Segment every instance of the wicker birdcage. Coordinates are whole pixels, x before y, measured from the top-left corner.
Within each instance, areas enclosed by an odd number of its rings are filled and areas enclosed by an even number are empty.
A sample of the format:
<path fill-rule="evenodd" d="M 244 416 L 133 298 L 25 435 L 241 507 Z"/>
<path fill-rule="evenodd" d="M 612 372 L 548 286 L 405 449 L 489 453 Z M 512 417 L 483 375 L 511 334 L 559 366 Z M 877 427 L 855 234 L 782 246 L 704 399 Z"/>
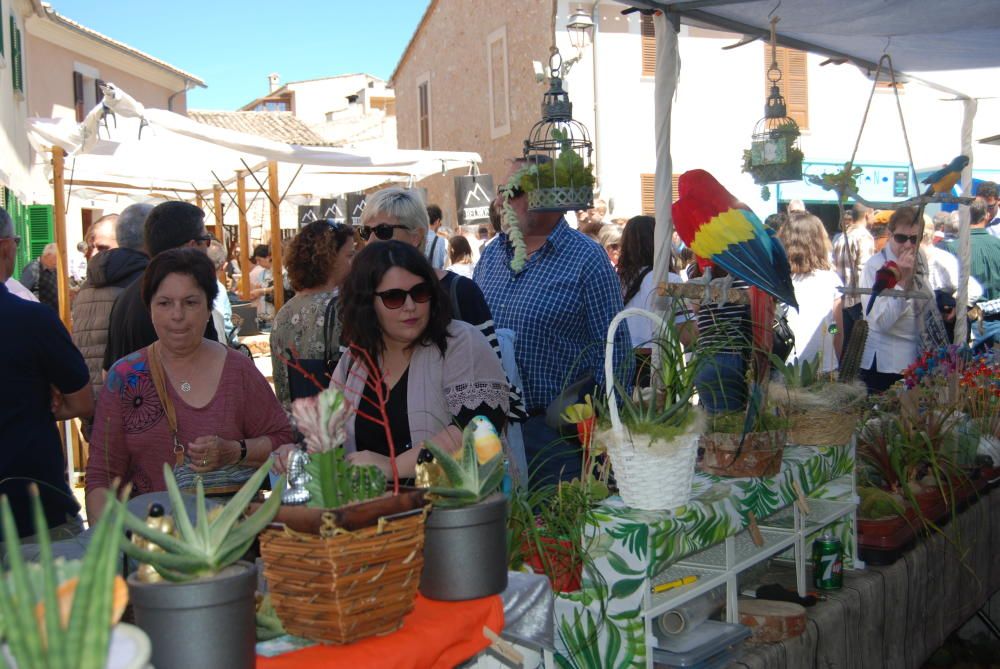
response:
<path fill-rule="evenodd" d="M 586 127 L 572 118 L 572 105 L 559 77 L 562 62 L 559 53 L 554 51 L 550 60 L 550 87 L 543 97 L 542 108 L 542 120 L 534 125 L 524 143 L 523 154 L 528 163 L 538 166 L 533 187 L 527 189 L 529 210 L 557 212 L 589 209 L 593 204 L 593 187 L 594 183 L 592 157 L 593 146 Z"/>

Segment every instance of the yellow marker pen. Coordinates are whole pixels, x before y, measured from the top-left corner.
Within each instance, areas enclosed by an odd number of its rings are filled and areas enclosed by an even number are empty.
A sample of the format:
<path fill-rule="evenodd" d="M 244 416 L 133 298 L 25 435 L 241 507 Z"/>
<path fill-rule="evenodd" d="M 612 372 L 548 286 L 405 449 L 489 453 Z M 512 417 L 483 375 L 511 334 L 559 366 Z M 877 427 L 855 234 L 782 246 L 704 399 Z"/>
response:
<path fill-rule="evenodd" d="M 698 576 L 694 575 L 690 575 L 671 581 L 657 585 L 652 586 L 651 590 L 653 594 L 657 594 L 663 592 L 686 585 L 697 582 Z"/>

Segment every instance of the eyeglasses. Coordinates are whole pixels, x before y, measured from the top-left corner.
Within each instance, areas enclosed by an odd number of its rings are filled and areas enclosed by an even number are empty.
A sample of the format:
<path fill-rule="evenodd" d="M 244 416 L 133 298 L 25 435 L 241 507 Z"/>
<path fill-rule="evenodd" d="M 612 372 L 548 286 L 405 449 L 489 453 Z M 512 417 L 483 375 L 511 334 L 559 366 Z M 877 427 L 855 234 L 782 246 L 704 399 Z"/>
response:
<path fill-rule="evenodd" d="M 374 231 L 376 239 L 387 241 L 392 239 L 394 234 L 394 229 L 400 229 L 409 230 L 408 226 L 400 224 L 390 224 L 382 223 L 373 227 L 365 226 L 361 227 L 360 231 L 360 235 L 363 240 L 368 241 Z"/>
<path fill-rule="evenodd" d="M 197 244 L 202 245 L 209 246 L 214 239 L 212 235 L 207 234 L 192 238 L 192 240 Z"/>
<path fill-rule="evenodd" d="M 375 293 L 381 300 L 384 306 L 388 309 L 393 310 L 401 308 L 404 304 L 408 295 L 415 303 L 421 304 L 430 301 L 432 294 L 430 285 L 426 282 L 422 282 L 415 285 L 408 290 L 398 289 L 391 289 L 384 291 Z"/>
<path fill-rule="evenodd" d="M 920 241 L 923 235 L 907 235 L 899 233 L 894 233 L 893 236 L 894 241 L 899 244 L 904 244 L 908 242 L 917 245 Z"/>

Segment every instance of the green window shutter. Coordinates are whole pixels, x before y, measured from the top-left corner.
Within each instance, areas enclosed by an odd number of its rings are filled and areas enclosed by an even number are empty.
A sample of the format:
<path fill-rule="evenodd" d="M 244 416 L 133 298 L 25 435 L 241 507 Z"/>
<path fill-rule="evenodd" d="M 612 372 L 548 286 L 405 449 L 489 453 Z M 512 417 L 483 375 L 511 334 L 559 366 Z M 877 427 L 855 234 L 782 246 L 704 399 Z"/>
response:
<path fill-rule="evenodd" d="M 1 19 L 0 21 L 0 56 L 3 56 L 5 52 L 4 50 L 3 29 L 3 24 Z M 2 1 L 0 1 L 0 17 L 2 17 Z M 4 204 L 1 200 L 0 204 Z"/>
<path fill-rule="evenodd" d="M 29 242 L 29 254 L 31 259 L 39 257 L 43 252 L 45 245 L 54 241 L 53 209 L 52 205 L 27 205 L 26 219 Z"/>

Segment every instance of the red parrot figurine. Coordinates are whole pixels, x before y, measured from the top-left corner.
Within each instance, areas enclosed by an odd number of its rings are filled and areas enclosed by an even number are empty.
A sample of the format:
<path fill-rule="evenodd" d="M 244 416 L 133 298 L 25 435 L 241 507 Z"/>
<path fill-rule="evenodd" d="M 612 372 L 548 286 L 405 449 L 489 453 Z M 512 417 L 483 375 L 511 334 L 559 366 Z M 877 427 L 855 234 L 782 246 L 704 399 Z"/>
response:
<path fill-rule="evenodd" d="M 679 199 L 672 205 L 672 215 L 677 233 L 688 247 L 703 261 L 709 261 L 735 276 L 773 296 L 778 300 L 797 308 L 788 260 L 784 250 L 773 231 L 765 227 L 751 210 L 732 195 L 708 172 L 700 169 L 686 172 L 679 177 L 678 186 Z"/>
<path fill-rule="evenodd" d="M 900 270 L 896 262 L 892 261 L 887 261 L 876 273 L 872 289 L 872 293 L 866 308 L 865 315 L 867 316 L 870 312 L 876 299 L 883 291 L 891 289 L 896 286 L 901 276 Z"/>

